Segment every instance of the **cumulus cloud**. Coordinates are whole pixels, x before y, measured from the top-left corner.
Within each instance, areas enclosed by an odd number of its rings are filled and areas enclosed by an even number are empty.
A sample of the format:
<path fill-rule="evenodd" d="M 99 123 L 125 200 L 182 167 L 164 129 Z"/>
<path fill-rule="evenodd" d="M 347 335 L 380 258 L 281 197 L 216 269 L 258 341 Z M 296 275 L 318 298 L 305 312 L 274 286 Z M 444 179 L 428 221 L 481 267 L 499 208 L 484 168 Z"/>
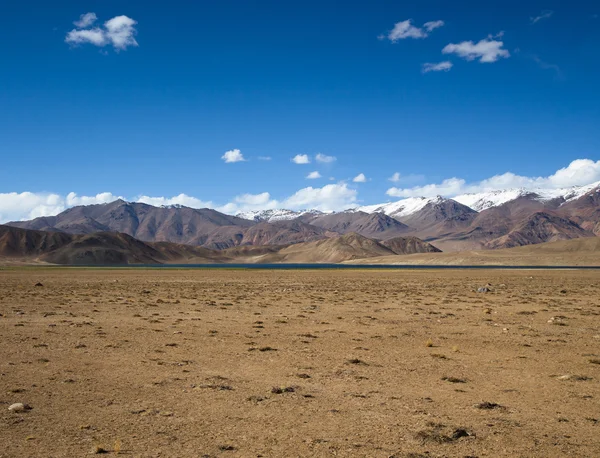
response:
<path fill-rule="evenodd" d="M 78 196 L 76 193 L 72 192 L 67 195 L 65 201 L 67 207 L 86 205 L 99 204 L 112 202 L 119 199 L 124 199 L 120 196 L 116 196 L 110 192 L 106 192 L 100 193 L 95 196 Z"/>
<path fill-rule="evenodd" d="M 318 153 L 315 158 L 317 162 L 324 163 L 331 163 L 336 161 L 337 160 L 336 157 L 332 156 L 328 156 L 320 153 Z"/>
<path fill-rule="evenodd" d="M 354 177 L 352 181 L 356 183 L 363 183 L 367 181 L 367 179 L 363 172 Z"/>
<path fill-rule="evenodd" d="M 216 208 L 218 211 L 229 214 L 235 214 L 246 211 L 273 209 L 279 207 L 279 202 L 271 197 L 270 193 L 266 192 L 256 194 L 252 194 L 248 193 L 236 196 L 233 201 Z"/>
<path fill-rule="evenodd" d="M 482 63 L 492 63 L 501 58 L 506 58 L 510 57 L 509 51 L 503 48 L 504 43 L 495 39 L 500 37 L 502 32 L 495 37 L 488 36 L 487 38 L 481 40 L 477 43 L 470 41 L 464 41 L 457 44 L 452 43 L 445 46 L 442 51 L 443 54 L 456 54 L 464 59 L 471 61 L 478 59 Z"/>
<path fill-rule="evenodd" d="M 357 195 L 357 191 L 348 187 L 346 183 L 338 183 L 336 184 L 329 184 L 319 188 L 308 187 L 298 191 L 283 202 L 285 208 L 296 210 L 299 209 L 316 209 L 322 211 L 332 211 L 344 209 L 349 207 L 356 203 Z"/>
<path fill-rule="evenodd" d="M 386 38 L 395 43 L 399 40 L 410 38 L 419 39 L 428 37 L 429 33 L 435 29 L 444 26 L 444 21 L 439 20 L 426 22 L 422 28 L 412 25 L 412 19 L 402 21 L 398 22 L 394 25 L 392 30 L 387 33 L 387 35 L 382 35 L 378 38 L 382 39 Z"/>
<path fill-rule="evenodd" d="M 395 183 L 400 181 L 400 178 L 401 176 L 399 172 L 395 172 L 388 180 Z"/>
<path fill-rule="evenodd" d="M 138 46 L 135 36 L 137 33 L 135 26 L 138 22 L 124 15 L 114 17 L 105 22 L 102 27 L 86 28 L 92 25 L 97 19 L 95 13 L 86 13 L 74 24 L 79 28 L 69 31 L 65 38 L 65 42 L 74 45 L 91 44 L 100 47 L 111 45 L 118 51 L 126 49 L 131 46 Z"/>
<path fill-rule="evenodd" d="M 78 20 L 73 22 L 74 25 L 78 28 L 85 28 L 91 26 L 97 19 L 97 17 L 95 13 L 91 12 L 80 15 L 80 20 Z"/>
<path fill-rule="evenodd" d="M 306 177 L 308 179 L 316 179 L 321 178 L 321 174 L 317 171 L 312 171 L 314 172 L 310 172 Z"/>
<path fill-rule="evenodd" d="M 138 46 L 138 44 L 134 37 L 136 30 L 134 27 L 137 22 L 129 17 L 122 15 L 113 18 L 105 22 L 104 26 L 106 30 L 106 35 L 115 48 L 124 50 L 129 46 Z"/>
<path fill-rule="evenodd" d="M 530 17 L 531 24 L 535 24 L 540 21 L 546 19 L 550 18 L 553 14 L 554 12 L 551 10 L 543 10 L 538 16 Z"/>
<path fill-rule="evenodd" d="M 440 20 L 436 20 L 438 21 L 431 21 L 427 22 L 422 26 L 428 31 L 426 32 L 430 32 L 437 28 L 444 26 L 444 21 Z"/>
<path fill-rule="evenodd" d="M 245 161 L 246 160 L 240 150 L 241 149 L 235 149 L 225 152 L 221 158 L 222 159 L 227 163 L 232 163 Z"/>
<path fill-rule="evenodd" d="M 72 206 L 97 204 L 113 201 L 119 198 L 111 193 L 101 193 L 94 196 L 79 196 L 74 193 L 69 193 L 66 197 L 55 193 L 39 193 L 25 192 L 19 193 L 13 192 L 11 193 L 0 193 L 0 223 L 14 221 L 27 220 L 44 216 L 52 216 L 57 214 Z"/>
<path fill-rule="evenodd" d="M 197 198 L 182 193 L 176 196 L 168 198 L 169 197 L 154 197 L 143 195 L 138 196 L 132 201 L 143 203 L 154 206 L 164 206 L 179 205 L 194 208 L 212 208 L 214 204 L 210 201 L 204 201 Z"/>
<path fill-rule="evenodd" d="M 434 63 L 427 63 L 423 64 L 422 71 L 424 73 L 444 71 L 450 71 L 450 70 L 453 66 L 452 62 L 448 61 L 442 61 L 444 62 Z"/>
<path fill-rule="evenodd" d="M 309 164 L 310 162 L 310 160 L 307 154 L 299 154 L 295 156 L 290 160 L 296 164 Z"/>
<path fill-rule="evenodd" d="M 224 213 L 235 214 L 242 211 L 284 208 L 295 210 L 310 208 L 326 211 L 341 210 L 352 206 L 356 201 L 357 191 L 348 187 L 344 182 L 336 184 L 329 184 L 321 188 L 307 187 L 280 201 L 275 199 L 267 192 L 255 194 L 246 193 L 237 196 L 230 202 L 221 206 L 216 206 L 213 202 L 200 199 L 183 193 L 172 197 L 139 195 L 131 199 L 125 199 L 109 192 L 100 193 L 94 196 L 80 196 L 73 192 L 65 196 L 54 193 L 34 193 L 30 192 L 16 193 L 0 193 L 0 223 L 28 220 L 43 216 L 51 216 L 56 215 L 71 207 L 81 205 L 104 204 L 120 199 L 156 206 L 179 205 L 194 208 L 213 208 Z"/>
<path fill-rule="evenodd" d="M 474 193 L 513 188 L 542 189 L 558 189 L 591 184 L 600 181 L 600 161 L 595 161 L 588 159 L 578 159 L 573 161 L 567 166 L 558 170 L 554 174 L 544 177 L 527 177 L 508 172 L 490 177 L 481 181 L 469 183 L 464 179 L 455 177 L 446 179 L 440 183 L 430 184 L 408 188 L 391 187 L 386 193 L 390 196 L 406 198 L 422 196 L 429 197 L 438 195 L 450 197 L 466 193 Z"/>

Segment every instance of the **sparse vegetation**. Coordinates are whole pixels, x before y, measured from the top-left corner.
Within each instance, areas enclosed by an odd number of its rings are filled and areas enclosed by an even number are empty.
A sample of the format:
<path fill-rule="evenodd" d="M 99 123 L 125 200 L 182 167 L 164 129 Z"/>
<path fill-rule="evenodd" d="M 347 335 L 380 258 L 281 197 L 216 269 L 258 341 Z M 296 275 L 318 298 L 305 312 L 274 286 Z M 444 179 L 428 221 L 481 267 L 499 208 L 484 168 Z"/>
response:
<path fill-rule="evenodd" d="M 594 440 L 599 423 L 596 409 L 598 355 L 594 345 L 600 338 L 596 325 L 600 303 L 598 272 L 538 272 L 500 271 L 468 272 L 438 271 L 401 272 L 371 271 L 267 271 L 35 269 L 33 278 L 26 270 L 1 271 L 0 288 L 1 381 L 5 402 L 0 438 L 7 456 L 37 456 L 39 450 L 50 450 L 58 456 L 86 456 L 98 442 L 99 454 L 135 456 L 146 453 L 169 456 L 318 456 L 336 453 L 345 456 L 444 456 L 491 455 L 490 440 L 501 442 L 505 455 L 526 456 L 534 439 L 539 456 L 552 456 L 576 448 L 580 456 L 597 456 L 598 447 Z M 487 295 L 471 293 L 471 285 L 508 284 Z M 53 441 L 72 423 L 74 441 Z M 8 411 L 10 403 L 32 403 L 32 411 Z M 566 302 L 554 290 L 558 280 L 570 291 Z M 570 327 L 552 326 L 546 322 L 551 318 L 569 323 Z M 532 422 L 530 411 L 549 422 Z M 32 287 L 40 278 L 45 288 Z M 324 426 L 335 420 L 335 429 Z"/>

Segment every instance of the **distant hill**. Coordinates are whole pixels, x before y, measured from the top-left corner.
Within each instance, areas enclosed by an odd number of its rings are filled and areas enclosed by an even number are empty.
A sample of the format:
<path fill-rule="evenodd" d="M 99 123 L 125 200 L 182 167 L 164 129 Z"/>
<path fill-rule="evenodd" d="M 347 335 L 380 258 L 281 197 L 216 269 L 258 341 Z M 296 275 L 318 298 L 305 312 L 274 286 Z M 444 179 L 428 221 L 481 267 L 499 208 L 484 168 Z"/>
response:
<path fill-rule="evenodd" d="M 386 256 L 352 261 L 355 264 L 391 264 L 414 265 L 458 265 L 491 266 L 600 266 L 600 237 L 581 238 L 494 250 L 415 254 L 404 256 Z"/>
<path fill-rule="evenodd" d="M 221 250 L 247 246 L 280 246 L 324 240 L 353 232 L 368 238 L 384 241 L 398 237 L 415 237 L 446 251 L 484 250 L 505 248 L 600 235 L 600 184 L 554 190 L 511 189 L 458 196 L 452 199 L 441 197 L 413 197 L 385 204 L 360 207 L 336 213 L 323 213 L 316 210 L 294 211 L 281 209 L 238 213 L 242 217 L 227 215 L 211 209 L 197 209 L 181 206 L 155 207 L 147 204 L 126 202 L 121 200 L 106 204 L 73 207 L 55 216 L 37 218 L 30 221 L 6 223 L 13 227 L 73 234 L 91 234 L 101 232 L 117 232 L 127 234 L 144 242 L 167 242 Z"/>
<path fill-rule="evenodd" d="M 66 265 L 110 265 L 179 263 L 183 264 L 226 263 L 277 263 L 281 262 L 318 263 L 332 263 L 361 258 L 417 252 L 427 252 L 437 250 L 430 245 L 417 239 L 411 238 L 404 241 L 395 238 L 389 248 L 375 240 L 353 233 L 310 242 L 306 242 L 287 245 L 239 246 L 221 250 L 214 250 L 201 247 L 165 242 L 142 242 L 126 234 L 110 232 L 102 232 L 91 234 L 68 234 L 56 232 L 29 230 L 0 225 L 0 260 L 18 260 L 24 263 L 37 262 Z"/>

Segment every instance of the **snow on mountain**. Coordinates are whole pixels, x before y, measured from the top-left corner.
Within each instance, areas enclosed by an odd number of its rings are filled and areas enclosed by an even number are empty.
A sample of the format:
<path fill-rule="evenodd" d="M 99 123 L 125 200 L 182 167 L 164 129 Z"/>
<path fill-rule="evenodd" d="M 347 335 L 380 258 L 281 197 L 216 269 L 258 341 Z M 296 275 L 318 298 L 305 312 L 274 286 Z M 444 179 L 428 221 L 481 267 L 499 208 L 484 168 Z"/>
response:
<path fill-rule="evenodd" d="M 308 210 L 294 211 L 286 209 L 272 209 L 270 210 L 260 210 L 241 212 L 235 215 L 237 217 L 253 221 L 262 222 L 269 222 L 291 220 L 306 214 L 312 214 L 319 215 L 324 213 L 317 210 Z"/>
<path fill-rule="evenodd" d="M 452 198 L 454 200 L 479 212 L 483 210 L 501 205 L 521 197 L 532 196 L 536 200 L 543 201 L 547 201 L 559 198 L 563 198 L 568 201 L 578 198 L 600 185 L 600 181 L 592 184 L 583 186 L 575 186 L 567 188 L 557 189 L 531 189 L 519 188 L 476 193 L 464 194 Z"/>
<path fill-rule="evenodd" d="M 383 204 L 373 205 L 358 207 L 357 210 L 369 213 L 380 213 L 382 212 L 387 215 L 395 218 L 408 216 L 413 214 L 424 208 L 424 207 L 430 203 L 434 203 L 434 204 L 443 202 L 445 199 L 440 196 L 435 197 L 413 197 L 400 200 L 400 201 Z"/>
<path fill-rule="evenodd" d="M 599 187 L 600 181 L 589 185 L 550 190 L 551 189 L 533 189 L 517 188 L 476 193 L 462 194 L 451 199 L 478 212 L 495 207 L 519 198 L 527 196 L 540 201 L 548 201 L 553 199 L 562 198 L 566 201 L 574 200 Z M 448 199 L 439 196 L 434 197 L 415 197 L 407 198 L 394 202 L 356 207 L 345 210 L 343 212 L 354 212 L 361 211 L 367 213 L 383 213 L 394 218 L 403 218 L 418 212 L 430 203 L 437 204 L 442 203 Z M 237 217 L 260 222 L 264 221 L 269 222 L 295 219 L 306 214 L 320 215 L 325 213 L 317 210 L 309 210 L 295 211 L 284 209 L 250 211 L 238 213 Z"/>
<path fill-rule="evenodd" d="M 479 212 L 486 209 L 498 206 L 531 193 L 531 192 L 524 189 L 509 189 L 507 190 L 501 190 L 478 193 L 472 193 L 460 195 L 452 199 Z"/>

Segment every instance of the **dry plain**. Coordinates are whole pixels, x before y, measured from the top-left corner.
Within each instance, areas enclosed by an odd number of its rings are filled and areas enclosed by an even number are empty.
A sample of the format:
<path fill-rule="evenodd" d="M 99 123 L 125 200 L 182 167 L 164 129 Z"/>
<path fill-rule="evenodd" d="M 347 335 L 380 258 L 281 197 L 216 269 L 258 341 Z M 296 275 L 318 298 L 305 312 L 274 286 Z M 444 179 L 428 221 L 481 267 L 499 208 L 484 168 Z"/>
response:
<path fill-rule="evenodd" d="M 0 457 L 82 457 L 98 452 L 135 457 L 522 457 L 600 457 L 600 271 L 341 270 L 243 270 L 14 268 L 0 271 Z M 31 405 L 31 410 L 19 413 L 7 410 L 12 403 Z M 475 292 L 488 284 L 488 293 Z"/>

